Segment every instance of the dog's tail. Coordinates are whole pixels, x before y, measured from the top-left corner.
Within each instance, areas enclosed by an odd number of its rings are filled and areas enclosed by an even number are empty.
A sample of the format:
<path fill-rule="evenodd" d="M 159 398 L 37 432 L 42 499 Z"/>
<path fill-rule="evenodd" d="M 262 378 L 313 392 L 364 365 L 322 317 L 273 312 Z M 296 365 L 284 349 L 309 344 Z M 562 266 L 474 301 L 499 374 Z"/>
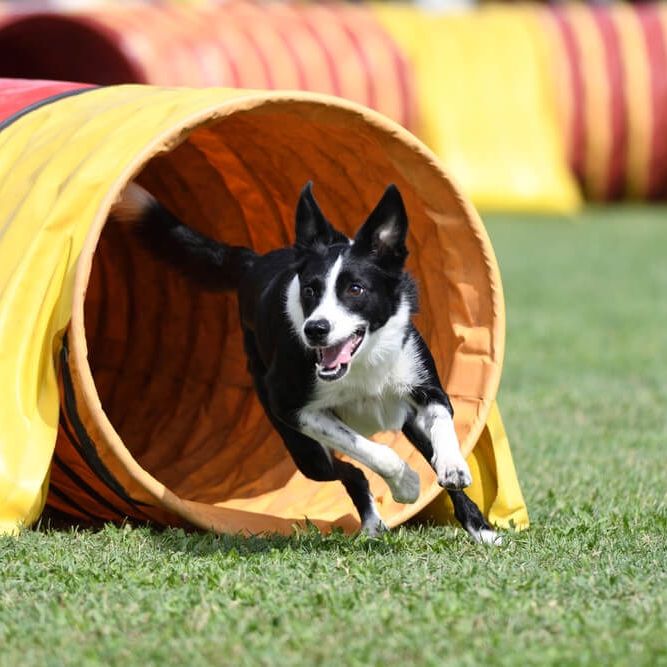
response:
<path fill-rule="evenodd" d="M 237 289 L 248 269 L 253 265 L 257 257 L 256 253 L 249 248 L 228 245 L 216 241 L 188 227 L 156 200 L 150 193 L 135 183 L 129 183 L 119 201 L 111 208 L 111 219 L 117 222 L 134 225 L 134 230 L 148 249 L 159 258 L 177 269 L 188 278 L 195 281 L 206 289 L 217 290 Z"/>

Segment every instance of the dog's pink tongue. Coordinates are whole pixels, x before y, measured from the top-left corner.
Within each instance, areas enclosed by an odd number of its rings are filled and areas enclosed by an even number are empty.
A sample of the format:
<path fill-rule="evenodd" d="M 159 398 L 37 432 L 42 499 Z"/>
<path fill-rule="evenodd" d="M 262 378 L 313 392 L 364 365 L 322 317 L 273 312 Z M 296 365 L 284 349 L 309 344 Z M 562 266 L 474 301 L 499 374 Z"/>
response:
<path fill-rule="evenodd" d="M 346 340 L 338 344 L 325 348 L 321 348 L 322 358 L 322 365 L 326 368 L 335 368 L 339 365 L 349 363 L 351 359 L 355 344 L 358 338 L 356 334 L 351 336 Z"/>

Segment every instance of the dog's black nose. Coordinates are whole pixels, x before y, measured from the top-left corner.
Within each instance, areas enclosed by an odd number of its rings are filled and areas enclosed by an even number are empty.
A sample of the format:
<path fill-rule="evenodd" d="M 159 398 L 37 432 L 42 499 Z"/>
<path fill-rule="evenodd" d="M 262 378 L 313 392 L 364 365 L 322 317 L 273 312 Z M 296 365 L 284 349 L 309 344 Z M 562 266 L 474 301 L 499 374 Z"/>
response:
<path fill-rule="evenodd" d="M 320 319 L 318 320 L 312 320 L 307 322 L 304 327 L 304 332 L 309 342 L 313 344 L 324 343 L 331 329 L 331 326 L 328 320 L 324 319 Z"/>

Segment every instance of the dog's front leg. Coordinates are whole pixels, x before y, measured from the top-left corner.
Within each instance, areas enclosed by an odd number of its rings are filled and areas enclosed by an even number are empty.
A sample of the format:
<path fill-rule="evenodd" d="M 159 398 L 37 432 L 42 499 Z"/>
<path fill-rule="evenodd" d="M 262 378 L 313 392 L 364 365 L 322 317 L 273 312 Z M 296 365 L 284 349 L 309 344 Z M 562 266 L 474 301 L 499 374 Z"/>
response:
<path fill-rule="evenodd" d="M 437 391 L 443 402 L 436 400 L 417 408 L 416 412 L 408 418 L 403 427 L 404 434 L 431 464 L 435 471 L 440 485 L 445 488 L 453 503 L 455 516 L 474 541 L 498 545 L 502 544 L 502 539 L 491 527 L 474 501 L 469 498 L 461 488 L 471 483 L 470 471 L 460 452 L 458 440 L 454 431 L 450 404 L 444 392 Z"/>
<path fill-rule="evenodd" d="M 311 410 L 305 409 L 300 412 L 298 420 L 300 431 L 325 446 L 338 451 L 361 463 L 385 479 L 395 501 L 403 503 L 411 503 L 417 501 L 419 494 L 419 476 L 393 450 L 386 446 L 368 440 L 345 425 L 333 412 L 326 410 Z"/>
<path fill-rule="evenodd" d="M 459 442 L 455 430 L 451 410 L 447 403 L 431 400 L 421 405 L 417 405 L 415 414 L 409 418 L 403 428 L 404 433 L 430 463 L 437 476 L 438 483 L 445 489 L 461 489 L 470 485 L 472 480 L 469 468 L 460 450 Z"/>

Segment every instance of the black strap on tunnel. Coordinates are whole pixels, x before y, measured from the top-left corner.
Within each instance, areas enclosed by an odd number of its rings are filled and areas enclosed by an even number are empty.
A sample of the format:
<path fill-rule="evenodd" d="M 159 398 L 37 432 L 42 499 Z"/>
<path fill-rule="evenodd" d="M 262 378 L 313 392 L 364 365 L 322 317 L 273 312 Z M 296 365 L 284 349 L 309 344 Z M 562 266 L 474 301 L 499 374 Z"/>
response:
<path fill-rule="evenodd" d="M 116 507 L 109 501 L 92 487 L 69 466 L 56 454 L 54 454 L 53 462 L 61 472 L 65 475 L 80 489 L 100 505 L 104 507 L 121 520 L 128 515 Z M 69 502 L 74 505 L 75 501 L 68 497 Z M 71 435 L 67 432 L 68 438 L 73 443 Z M 62 490 L 62 496 L 66 495 Z M 85 512 L 91 516 L 95 516 L 87 512 Z"/>
<path fill-rule="evenodd" d="M 100 518 L 96 516 L 81 506 L 65 494 L 58 488 L 51 485 L 49 489 L 49 493 L 52 494 L 60 500 L 66 507 L 66 509 L 55 508 L 70 516 L 74 513 L 79 513 L 88 518 L 88 520 L 95 523 L 100 522 Z"/>
<path fill-rule="evenodd" d="M 148 504 L 132 499 L 115 477 L 111 473 L 100 458 L 94 443 L 87 432 L 79 417 L 71 374 L 69 367 L 69 351 L 67 334 L 64 335 L 60 356 L 61 370 L 63 383 L 64 403 L 63 407 L 67 419 L 74 429 L 74 435 L 70 434 L 66 426 L 61 423 L 66 431 L 71 442 L 79 454 L 86 462 L 101 481 L 119 498 L 140 512 L 140 506 L 148 507 Z M 127 514 L 116 509 L 123 517 Z"/>
<path fill-rule="evenodd" d="M 78 95 L 98 89 L 102 86 L 87 86 L 87 87 L 71 89 L 41 99 L 20 109 L 0 122 L 0 131 L 1 131 L 22 117 L 37 109 L 62 99 Z"/>
<path fill-rule="evenodd" d="M 75 434 L 71 433 L 64 419 L 60 419 L 60 425 L 74 448 L 96 475 L 116 496 L 136 510 L 140 514 L 144 514 L 139 507 L 149 505 L 132 499 L 103 463 L 78 414 L 69 365 L 69 353 L 66 334 L 65 334 L 60 357 L 64 391 L 64 409 L 67 419 L 74 429 Z M 63 99 L 87 93 L 102 87 L 95 85 L 75 88 L 48 96 L 24 107 L 0 122 L 0 131 L 35 110 Z M 54 461 L 61 471 L 90 496 L 120 518 L 125 518 L 128 514 L 116 507 L 83 480 L 56 455 Z M 61 490 L 51 484 L 51 492 L 70 507 L 92 519 L 98 518 L 70 498 Z"/>

